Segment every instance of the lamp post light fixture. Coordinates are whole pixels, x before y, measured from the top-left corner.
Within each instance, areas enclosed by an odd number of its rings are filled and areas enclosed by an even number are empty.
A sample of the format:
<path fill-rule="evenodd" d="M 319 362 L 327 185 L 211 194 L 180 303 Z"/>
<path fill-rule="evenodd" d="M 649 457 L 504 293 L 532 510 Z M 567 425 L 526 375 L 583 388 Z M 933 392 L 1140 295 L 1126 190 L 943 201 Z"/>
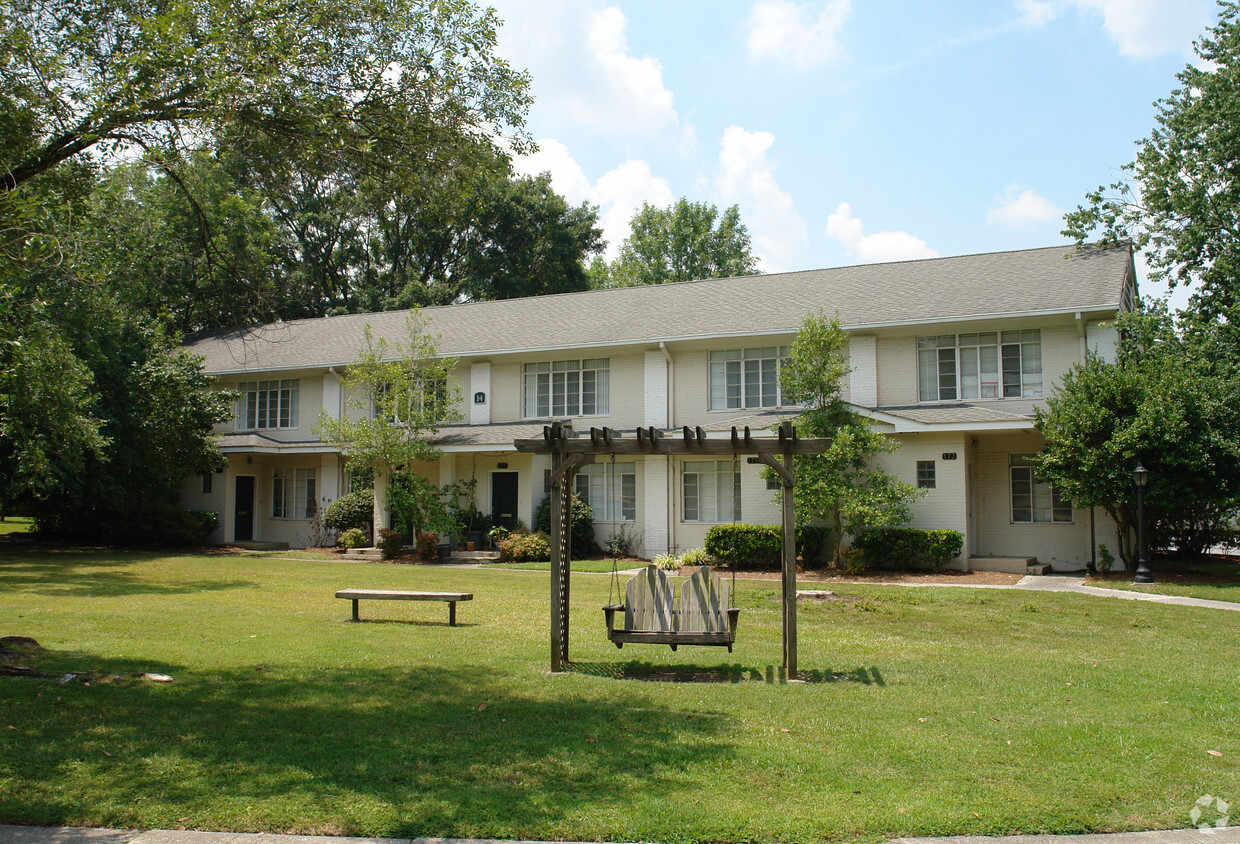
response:
<path fill-rule="evenodd" d="M 1137 521 L 1138 565 L 1134 578 L 1134 584 L 1153 584 L 1152 574 L 1147 563 L 1146 521 L 1145 514 L 1145 496 L 1149 478 L 1149 471 L 1139 462 L 1133 472 L 1133 476 L 1137 491 Z"/>

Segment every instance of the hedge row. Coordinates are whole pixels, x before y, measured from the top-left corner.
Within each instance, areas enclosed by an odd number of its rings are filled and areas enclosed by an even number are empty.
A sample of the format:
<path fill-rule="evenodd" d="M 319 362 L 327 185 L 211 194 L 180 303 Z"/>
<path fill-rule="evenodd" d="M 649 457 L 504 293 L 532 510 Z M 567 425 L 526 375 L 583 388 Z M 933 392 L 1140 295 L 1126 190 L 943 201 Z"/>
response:
<path fill-rule="evenodd" d="M 716 525 L 710 528 L 705 536 L 705 549 L 712 556 L 729 565 L 742 566 L 746 568 L 778 570 L 781 566 L 782 528 L 778 525 L 737 524 Z M 797 552 L 804 564 L 810 567 L 820 567 L 828 563 L 833 529 L 819 526 L 797 526 L 796 531 Z"/>
<path fill-rule="evenodd" d="M 953 530 L 923 530 L 907 528 L 886 527 L 866 530 L 853 539 L 853 549 L 859 549 L 864 555 L 866 564 L 877 567 L 902 569 L 917 568 L 943 568 L 961 553 L 963 545 L 963 533 Z"/>

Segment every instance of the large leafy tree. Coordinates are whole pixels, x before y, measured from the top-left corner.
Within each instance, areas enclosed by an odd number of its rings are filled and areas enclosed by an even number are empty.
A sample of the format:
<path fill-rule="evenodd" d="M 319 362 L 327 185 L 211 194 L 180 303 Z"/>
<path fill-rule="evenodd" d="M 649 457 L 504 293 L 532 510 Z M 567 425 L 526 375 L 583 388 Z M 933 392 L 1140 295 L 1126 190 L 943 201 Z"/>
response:
<path fill-rule="evenodd" d="M 1129 240 L 1148 256 L 1152 279 L 1164 279 L 1172 285 L 1197 285 L 1190 310 L 1207 322 L 1223 320 L 1233 346 L 1240 347 L 1240 196 L 1240 38 L 1240 7 L 1231 0 L 1219 2 L 1219 19 L 1194 46 L 1201 62 L 1188 65 L 1177 75 L 1178 87 L 1157 103 L 1156 128 L 1139 143 L 1136 159 L 1124 167 L 1124 178 L 1089 194 L 1086 203 L 1067 215 L 1065 234 L 1081 242 L 1098 235 L 1105 244 Z"/>
<path fill-rule="evenodd" d="M 438 337 L 428 331 L 426 318 L 415 309 L 407 317 L 407 339 L 394 345 L 383 337 L 375 337 L 367 325 L 363 348 L 340 376 L 346 399 L 346 411 L 337 418 L 322 410 L 316 431 L 321 439 L 341 450 L 351 470 L 374 476 L 374 523 L 377 528 L 387 524 L 388 488 L 395 472 L 404 476 L 398 503 L 406 519 L 422 514 L 440 513 L 438 489 L 422 476 L 409 471 L 415 463 L 436 460 L 441 453 L 432 442 L 441 425 L 459 417 L 459 389 L 453 387 L 449 379 L 455 360 L 438 354 Z M 413 524 L 416 529 L 439 529 L 441 524 Z"/>
<path fill-rule="evenodd" d="M 1109 363 L 1092 354 L 1070 369 L 1037 418 L 1045 445 L 1039 457 L 1039 471 L 1064 495 L 1080 505 L 1101 507 L 1117 525 L 1116 545 L 1125 563 L 1135 562 L 1136 495 L 1132 472 L 1139 462 L 1149 470 L 1148 519 L 1157 525 L 1163 542 L 1189 552 L 1201 552 L 1240 505 L 1240 379 L 1230 372 L 1209 333 L 1181 331 L 1160 304 L 1120 319 L 1121 339 L 1116 361 Z"/>
<path fill-rule="evenodd" d="M 759 271 L 757 258 L 752 254 L 748 230 L 740 218 L 739 206 L 732 205 L 721 213 L 715 205 L 681 198 L 669 208 L 662 208 L 645 203 L 631 220 L 631 233 L 621 246 L 617 258 L 609 264 L 599 259 L 590 267 L 595 287 L 615 287 L 657 284 L 707 278 L 720 278 L 755 274 Z"/>
<path fill-rule="evenodd" d="M 832 438 L 831 446 L 821 454 L 798 457 L 796 464 L 795 502 L 798 522 L 820 520 L 836 527 L 832 557 L 836 557 L 843 534 L 856 535 L 865 529 L 903 524 L 911 519 L 910 504 L 918 495 L 918 490 L 875 465 L 875 457 L 898 450 L 899 444 L 852 414 L 842 397 L 841 383 L 848 370 L 846 359 L 847 340 L 838 318 L 821 315 L 806 316 L 780 369 L 780 386 L 785 400 L 804 408 L 794 423 L 800 436 Z"/>

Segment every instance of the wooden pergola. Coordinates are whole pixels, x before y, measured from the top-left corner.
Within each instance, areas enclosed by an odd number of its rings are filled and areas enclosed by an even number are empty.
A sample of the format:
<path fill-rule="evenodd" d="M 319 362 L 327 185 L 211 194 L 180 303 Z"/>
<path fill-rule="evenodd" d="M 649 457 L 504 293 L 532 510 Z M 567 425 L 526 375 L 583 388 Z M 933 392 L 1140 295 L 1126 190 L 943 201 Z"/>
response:
<path fill-rule="evenodd" d="M 639 428 L 628 436 L 608 427 L 590 429 L 589 436 L 574 431 L 570 423 L 556 422 L 544 427 L 543 437 L 514 441 L 517 452 L 552 455 L 551 487 L 550 670 L 558 673 L 569 660 L 571 520 L 564 518 L 570 511 L 574 475 L 600 455 L 680 455 L 685 456 L 744 455 L 771 467 L 780 477 L 782 493 L 782 617 L 783 665 L 786 678 L 793 679 L 797 675 L 796 560 L 794 496 L 794 455 L 820 454 L 830 446 L 830 438 L 798 439 L 791 421 L 782 422 L 776 436 L 754 437 L 747 427 L 732 427 L 730 437 L 708 438 L 702 428 L 684 426 L 676 436 L 653 427 Z"/>

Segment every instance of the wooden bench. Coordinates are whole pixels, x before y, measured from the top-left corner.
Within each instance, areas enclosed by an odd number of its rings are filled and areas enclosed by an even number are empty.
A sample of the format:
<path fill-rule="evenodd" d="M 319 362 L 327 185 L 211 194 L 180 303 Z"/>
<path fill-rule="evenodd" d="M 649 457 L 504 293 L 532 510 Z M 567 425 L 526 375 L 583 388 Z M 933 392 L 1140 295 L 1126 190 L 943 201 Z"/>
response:
<path fill-rule="evenodd" d="M 462 593 L 363 589 L 341 589 L 334 594 L 336 598 L 352 600 L 352 621 L 359 622 L 358 604 L 360 600 L 438 601 L 449 603 L 449 626 L 456 626 L 456 602 L 461 601 L 469 601 L 473 599 L 472 593 Z"/>

